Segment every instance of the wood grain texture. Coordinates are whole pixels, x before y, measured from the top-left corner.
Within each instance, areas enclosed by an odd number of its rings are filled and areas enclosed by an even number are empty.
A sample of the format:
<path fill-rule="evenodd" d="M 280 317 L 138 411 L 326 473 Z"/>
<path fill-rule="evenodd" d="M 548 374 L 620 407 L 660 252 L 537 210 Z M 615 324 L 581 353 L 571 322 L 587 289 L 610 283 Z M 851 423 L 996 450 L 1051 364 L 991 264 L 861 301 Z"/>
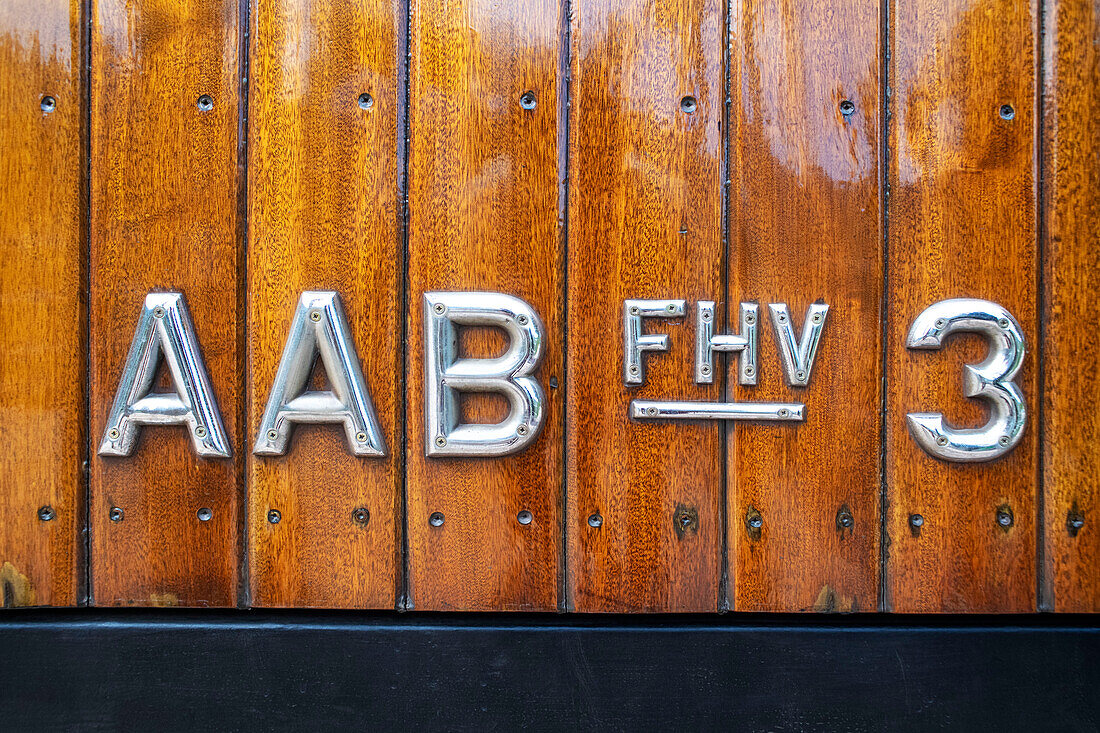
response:
<path fill-rule="evenodd" d="M 878 0 L 813 0 L 798 3 L 749 0 L 734 3 L 731 16 L 730 209 L 729 314 L 736 333 L 738 301 L 758 301 L 761 317 L 758 385 L 738 386 L 735 359 L 727 379 L 732 400 L 804 402 L 807 416 L 802 424 L 740 424 L 728 433 L 728 531 L 730 594 L 735 611 L 869 611 L 878 607 L 880 514 L 881 307 L 884 258 L 880 206 L 880 21 Z M 796 334 L 804 329 L 806 308 L 818 301 L 830 305 L 808 387 L 786 386 L 779 351 L 768 316 L 767 303 L 788 303 Z M 747 524 L 750 513 L 764 522 L 758 529 Z"/>
<path fill-rule="evenodd" d="M 252 9 L 249 158 L 249 443 L 254 442 L 301 291 L 330 290 L 339 292 L 387 446 L 385 458 L 357 457 L 349 451 L 342 426 L 296 426 L 285 457 L 249 456 L 249 563 L 253 605 L 394 608 L 400 575 L 401 343 L 402 212 L 398 195 L 398 64 L 401 8 L 393 1 L 254 0 Z M 353 518 L 357 508 L 366 509 L 370 517 L 364 525 Z M 267 521 L 272 508 L 282 515 L 277 525 Z"/>
<path fill-rule="evenodd" d="M 1094 0 L 1062 0 L 1044 4 L 1044 102 L 1043 157 L 1045 238 L 1044 243 L 1044 409 L 1043 413 L 1044 555 L 1041 590 L 1045 609 L 1068 612 L 1100 612 L 1100 416 L 1096 406 L 1095 375 L 1100 372 L 1100 337 L 1095 326 L 1095 294 L 1100 287 L 1100 89 L 1100 5 Z"/>
<path fill-rule="evenodd" d="M 889 221 L 886 476 L 888 495 L 886 609 L 909 612 L 989 612 L 1036 610 L 1036 512 L 1037 428 L 1033 412 L 1039 398 L 1035 352 L 1037 347 L 1034 108 L 1036 18 L 1033 4 L 1008 0 L 921 0 L 891 3 Z M 914 351 L 903 346 L 912 320 L 932 303 L 951 297 L 975 297 L 993 301 L 1011 310 L 1022 326 L 1030 349 L 1017 380 L 1033 413 L 1024 437 L 1011 453 L 992 463 L 962 464 L 944 462 L 926 455 L 907 433 L 906 412 L 942 412 L 953 426 L 979 426 L 987 420 L 981 403 L 962 397 L 962 366 L 982 360 L 985 348 L 977 337 L 949 337 L 941 351 Z M 1015 522 L 1006 530 L 995 521 L 999 506 L 1011 511 Z M 908 518 L 915 513 L 925 517 L 919 532 L 911 529 Z M 1012 105 L 1013 119 L 1002 119 L 1001 105 Z"/>
<path fill-rule="evenodd" d="M 0 433 L 4 445 L 0 465 L 0 607 L 27 605 L 75 605 L 80 599 L 84 575 L 82 528 L 85 520 L 85 496 L 82 465 L 85 449 L 85 327 L 82 160 L 84 156 L 81 3 L 76 0 L 21 0 L 0 5 L 0 165 L 0 368 Z"/>
<path fill-rule="evenodd" d="M 723 80 L 721 4 L 713 0 L 617 0 L 598 3 L 576 3 L 573 8 L 569 212 L 567 443 L 567 511 L 568 603 L 578 611 L 715 611 L 719 603 L 722 522 L 721 429 L 717 423 L 640 423 L 626 419 L 631 398 L 719 400 L 719 385 L 696 386 L 693 381 L 693 321 L 696 301 L 720 299 L 722 291 L 721 176 Z M 622 301 L 636 298 L 675 298 L 689 301 L 688 318 L 649 320 L 646 330 L 670 334 L 671 351 L 646 358 L 646 384 L 629 390 L 623 384 Z M 685 512 L 698 518 L 681 532 L 677 519 Z M 602 525 L 594 529 L 587 520 L 593 513 L 602 516 Z"/>
<path fill-rule="evenodd" d="M 409 207 L 407 481 L 410 606 L 424 610 L 545 610 L 557 608 L 561 546 L 562 397 L 551 385 L 562 379 L 562 227 L 559 162 L 559 63 L 561 10 L 557 4 L 532 0 L 496 4 L 414 0 L 411 8 L 409 140 Z M 425 458 L 424 433 L 423 292 L 432 291 L 498 291 L 524 299 L 539 313 L 547 334 L 542 362 L 536 375 L 547 396 L 545 423 L 538 440 L 515 456 L 487 459 Z M 494 356 L 504 344 L 499 335 L 477 331 L 464 338 L 463 349 L 472 357 Z M 502 417 L 494 400 L 467 400 L 467 421 L 495 422 Z M 519 99 L 528 90 L 535 95 L 535 108 L 524 110 Z M 516 519 L 522 509 L 533 513 L 533 521 L 524 527 Z M 444 513 L 443 526 L 429 526 L 431 512 Z"/>
<path fill-rule="evenodd" d="M 236 0 L 96 0 L 92 24 L 91 207 L 91 441 L 98 447 L 146 292 L 170 290 L 184 293 L 233 450 L 232 459 L 198 458 L 183 427 L 144 428 L 132 456 L 123 459 L 93 456 L 91 482 L 92 590 L 96 604 L 227 606 L 236 604 L 238 577 L 238 480 L 242 466 L 239 418 L 243 365 L 239 352 L 238 261 L 240 257 L 238 207 L 239 6 Z M 125 511 L 122 522 L 111 522 L 107 516 L 114 505 Z M 213 99 L 212 109 L 202 111 L 196 102 L 204 93 Z M 213 510 L 210 521 L 200 522 L 195 514 L 202 506 Z"/>

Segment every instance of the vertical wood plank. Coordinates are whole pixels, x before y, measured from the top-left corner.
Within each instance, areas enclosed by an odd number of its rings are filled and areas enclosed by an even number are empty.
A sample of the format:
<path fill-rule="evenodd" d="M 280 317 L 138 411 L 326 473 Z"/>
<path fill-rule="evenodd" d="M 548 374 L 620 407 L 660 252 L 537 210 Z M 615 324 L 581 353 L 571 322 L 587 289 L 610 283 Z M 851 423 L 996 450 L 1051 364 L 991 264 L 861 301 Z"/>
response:
<path fill-rule="evenodd" d="M 1035 4 L 1006 0 L 921 0 L 891 3 L 889 221 L 886 478 L 888 490 L 887 610 L 930 612 L 987 612 L 1032 611 L 1036 607 L 1036 572 L 1037 368 L 1036 253 L 1034 156 Z M 977 337 L 949 337 L 941 351 L 906 350 L 905 337 L 914 318 L 932 303 L 952 297 L 972 297 L 995 301 L 1012 312 L 1023 328 L 1030 351 L 1016 380 L 1033 414 L 1024 438 L 1011 453 L 992 463 L 948 463 L 929 456 L 907 435 L 907 412 L 940 412 L 955 426 L 979 426 L 987 420 L 981 405 L 962 396 L 962 365 L 981 362 L 985 348 Z M 1006 528 L 997 523 L 998 510 L 1010 512 L 1014 521 Z M 919 529 L 909 522 L 914 514 L 924 518 Z"/>
<path fill-rule="evenodd" d="M 531 0 L 494 4 L 414 0 L 411 12 L 410 71 L 407 482 L 410 604 L 418 609 L 546 610 L 557 607 L 561 542 L 561 396 L 552 386 L 562 375 L 562 274 L 559 162 L 559 66 L 561 10 L 557 4 Z M 423 294 L 427 291 L 500 291 L 527 301 L 540 314 L 546 333 L 542 363 L 536 375 L 548 401 L 544 426 L 538 439 L 521 453 L 502 458 L 441 459 L 425 457 L 424 428 Z M 495 334 L 470 333 L 462 347 L 473 357 L 496 356 L 504 344 Z M 466 420 L 494 423 L 504 415 L 492 401 L 469 399 Z M 533 513 L 531 524 L 521 526 L 516 517 L 523 510 Z M 532 91 L 535 107 L 525 110 L 520 97 Z M 431 527 L 429 515 L 442 512 L 444 524 Z"/>
<path fill-rule="evenodd" d="M 715 423 L 630 422 L 626 417 L 631 398 L 718 400 L 719 385 L 696 386 L 693 381 L 693 333 L 690 318 L 664 319 L 645 328 L 670 334 L 671 351 L 647 357 L 645 384 L 638 389 L 623 386 L 622 308 L 624 299 L 653 298 L 687 299 L 690 316 L 698 299 L 719 300 L 722 294 L 721 178 L 723 79 L 721 5 L 715 0 L 616 0 L 598 3 L 579 2 L 573 8 L 569 188 L 567 451 L 567 505 L 568 603 L 578 611 L 716 611 L 721 567 L 722 488 L 720 426 Z M 597 528 L 588 521 L 595 514 L 603 520 Z"/>
<path fill-rule="evenodd" d="M 400 563 L 400 489 L 402 213 L 398 196 L 398 82 L 400 5 L 394 1 L 254 0 L 252 14 L 249 159 L 249 336 L 250 390 L 248 447 L 254 442 L 301 292 L 311 289 L 339 292 L 386 444 L 386 457 L 358 457 L 349 450 L 342 426 L 296 426 L 286 456 L 249 456 L 249 556 L 253 605 L 392 608 L 396 600 Z M 271 510 L 279 513 L 280 522 L 268 521 Z"/>
<path fill-rule="evenodd" d="M 787 387 L 771 325 L 761 323 L 759 376 L 756 386 L 738 386 L 735 360 L 727 377 L 734 400 L 800 402 L 806 404 L 806 421 L 796 424 L 740 424 L 728 433 L 728 536 L 731 596 L 735 611 L 865 611 L 878 609 L 880 512 L 881 309 L 883 266 L 880 196 L 880 21 L 878 0 L 814 0 L 798 3 L 746 0 L 733 3 L 731 15 L 730 238 L 729 310 L 736 333 L 738 301 L 759 302 L 762 321 L 768 318 L 767 303 L 787 303 L 798 335 L 812 302 L 830 305 L 817 355 L 807 387 Z"/>
<path fill-rule="evenodd" d="M 1100 338 L 1095 327 L 1095 294 L 1100 287 L 1100 103 L 1100 6 L 1093 0 L 1048 0 L 1044 5 L 1044 97 L 1043 160 L 1045 237 L 1043 322 L 1044 326 L 1044 534 L 1043 607 L 1060 612 L 1100 612 L 1100 417 L 1096 404 L 1094 376 L 1100 372 Z"/>
<path fill-rule="evenodd" d="M 93 456 L 91 482 L 92 586 L 96 604 L 227 606 L 237 602 L 239 536 L 238 478 L 242 464 L 239 417 L 243 365 L 238 350 L 238 261 L 240 254 L 238 204 L 239 6 L 237 0 L 97 0 L 93 3 L 91 101 L 91 442 L 98 447 L 142 304 L 148 291 L 181 291 L 185 296 L 234 454 L 229 460 L 196 456 L 186 431 L 179 427 L 145 428 L 131 457 Z M 123 521 L 109 520 L 111 507 L 122 508 Z M 212 510 L 209 522 L 196 518 L 200 507 Z M 210 109 L 200 109 L 200 95 L 211 97 Z"/>
<path fill-rule="evenodd" d="M 75 605 L 80 597 L 84 572 L 82 535 L 85 511 L 82 463 L 84 454 L 85 338 L 82 202 L 83 114 L 81 3 L 77 0 L 21 0 L 0 5 L 0 165 L 0 375 L 0 423 L 4 445 L 0 465 L 0 607 L 32 605 Z"/>

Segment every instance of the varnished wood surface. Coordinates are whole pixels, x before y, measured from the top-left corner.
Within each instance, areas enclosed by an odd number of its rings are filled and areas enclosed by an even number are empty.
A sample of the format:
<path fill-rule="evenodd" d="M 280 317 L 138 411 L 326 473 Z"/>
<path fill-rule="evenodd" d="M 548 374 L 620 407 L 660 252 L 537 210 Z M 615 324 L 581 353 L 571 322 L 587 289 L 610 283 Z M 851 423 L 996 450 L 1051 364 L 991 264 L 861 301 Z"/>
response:
<path fill-rule="evenodd" d="M 165 605 L 224 606 L 236 604 L 240 550 L 238 524 L 243 460 L 239 426 L 243 364 L 239 351 L 243 302 L 238 298 L 238 266 L 242 255 L 238 213 L 239 8 L 236 0 L 96 0 L 91 30 L 91 384 L 90 388 L 91 444 L 98 449 L 142 303 L 148 291 L 179 290 L 186 298 L 234 456 L 228 460 L 197 457 L 184 427 L 143 428 L 132 457 L 92 457 L 90 517 L 92 590 L 97 605 Z M 113 506 L 124 510 L 123 521 L 111 522 L 108 513 Z M 211 520 L 201 523 L 196 514 L 201 507 L 212 509 Z M 199 109 L 198 98 L 209 94 L 213 108 Z"/>
<path fill-rule="evenodd" d="M 492 5 L 466 1 L 412 0 L 409 69 L 407 444 L 408 606 L 421 610 L 551 610 L 557 608 L 561 546 L 562 426 L 562 377 L 562 226 L 559 142 L 562 138 L 559 68 L 561 8 L 555 3 L 530 0 Z M 519 454 L 503 458 L 431 459 L 424 455 L 423 293 L 454 290 L 501 291 L 525 300 L 540 314 L 547 335 L 541 365 L 535 375 L 546 394 L 545 424 L 537 440 Z M 469 356 L 494 357 L 505 344 L 494 333 L 472 332 L 462 342 Z M 504 416 L 492 400 L 472 400 L 465 419 L 494 423 Z M 523 509 L 533 513 L 532 523 L 521 526 L 516 517 Z M 521 107 L 521 97 L 529 91 L 535 96 L 533 109 Z M 445 515 L 442 527 L 428 524 L 433 511 Z"/>
<path fill-rule="evenodd" d="M 0 457 L 0 607 L 31 605 L 75 605 L 80 599 L 84 576 L 82 529 L 86 512 L 83 473 L 86 326 L 84 312 L 83 182 L 83 112 L 81 4 L 78 0 L 22 0 L 0 4 L 0 205 L 0 435 L 4 445 Z"/>
<path fill-rule="evenodd" d="M 1041 587 L 1046 610 L 1070 612 L 1100 612 L 1100 412 L 1096 405 L 1096 376 L 1100 371 L 1100 332 L 1095 326 L 1095 294 L 1100 287 L 1100 104 L 1100 4 L 1092 0 L 1064 0 L 1044 5 L 1044 87 L 1043 154 L 1045 236 L 1044 241 L 1044 402 L 1043 407 L 1044 563 Z"/>
<path fill-rule="evenodd" d="M 1016 380 L 1032 408 L 1038 405 L 1037 352 L 1034 103 L 1036 18 L 1033 4 L 1003 0 L 923 0 L 891 3 L 890 109 L 889 230 L 886 435 L 887 534 L 886 609 L 907 612 L 1019 612 L 1036 610 L 1037 422 L 1034 410 L 1022 442 L 996 462 L 972 464 L 947 463 L 926 455 L 907 434 L 906 412 L 942 412 L 950 425 L 977 426 L 986 422 L 984 407 L 962 395 L 962 365 L 981 361 L 985 349 L 977 337 L 949 337 L 941 351 L 913 351 L 903 345 L 912 320 L 929 305 L 950 297 L 978 297 L 1004 305 L 1021 324 L 1030 349 Z M 995 520 L 1001 507 L 1012 514 L 1015 523 L 1004 529 Z M 925 519 L 917 532 L 908 521 L 916 513 Z M 1001 105 L 1012 105 L 1013 118 L 1002 119 Z"/>
<path fill-rule="evenodd" d="M 577 4 L 573 7 L 569 185 L 567 484 L 568 605 L 578 611 L 714 611 L 718 608 L 722 533 L 721 432 L 717 423 L 633 422 L 626 417 L 631 398 L 717 400 L 721 385 L 696 386 L 693 381 L 694 306 L 700 299 L 719 300 L 722 294 L 721 179 L 723 86 L 721 5 L 713 0 L 667 1 L 622 1 Z M 623 384 L 622 301 L 634 298 L 675 298 L 690 301 L 685 319 L 649 319 L 645 330 L 670 334 L 671 351 L 647 355 L 645 385 L 628 389 Z M 603 518 L 601 527 L 588 524 L 594 513 Z"/>
<path fill-rule="evenodd" d="M 757 386 L 737 386 L 737 360 L 727 377 L 730 397 L 739 401 L 805 402 L 807 416 L 802 424 L 741 424 L 728 433 L 728 533 L 730 592 L 733 609 L 747 611 L 875 611 L 878 606 L 881 367 L 880 319 L 884 262 L 879 185 L 880 138 L 880 21 L 878 0 L 816 0 L 798 3 L 747 0 L 734 4 L 731 17 L 730 206 L 729 322 L 737 332 L 739 301 L 760 303 L 760 348 Z M 797 335 L 802 333 L 807 308 L 817 301 L 830 305 L 808 387 L 787 387 L 766 304 L 787 302 Z M 747 524 L 750 513 L 763 521 L 758 529 Z"/>
<path fill-rule="evenodd" d="M 416 610 L 758 611 L 1028 612 L 1100 610 L 1094 379 L 1100 356 L 1089 311 L 1097 285 L 1099 8 L 1092 0 L 920 0 L 888 3 L 828 0 L 603 0 L 585 3 L 302 0 L 102 0 L 80 2 L 13 0 L 0 9 L 0 170 L 0 436 L 0 586 L 3 606 L 80 603 L 86 575 L 93 604 L 390 608 L 403 603 Z M 513 458 L 455 460 L 424 457 L 422 293 L 429 290 L 489 290 L 517 295 L 535 306 L 546 327 L 545 358 L 536 376 L 548 395 L 546 425 L 537 443 Z M 250 455 L 298 296 L 306 288 L 340 291 L 387 444 L 386 458 L 352 457 L 338 427 L 297 427 L 286 458 Z M 234 451 L 231 460 L 198 458 L 182 428 L 145 428 L 132 458 L 95 456 L 144 296 L 153 289 L 184 292 Z M 906 412 L 942 411 L 955 426 L 984 423 L 984 407 L 962 396 L 962 368 L 985 354 L 977 337 L 952 336 L 938 352 L 904 348 L 912 318 L 939 299 L 967 296 L 1001 302 L 1022 323 L 1030 350 L 1018 379 L 1030 409 L 1025 440 L 1002 460 L 958 465 L 927 457 L 907 433 Z M 760 386 L 738 387 L 727 369 L 713 386 L 692 382 L 694 316 L 699 299 L 718 301 L 718 332 L 728 332 L 739 301 L 760 302 Z M 782 426 L 630 421 L 627 406 L 637 398 L 806 401 L 806 423 Z M 798 330 L 808 304 L 820 299 L 831 306 L 809 388 L 785 387 L 766 303 L 788 302 Z M 647 320 L 646 331 L 670 334 L 671 352 L 646 355 L 647 384 L 623 387 L 621 318 L 624 298 L 686 298 L 686 318 Z M 505 346 L 499 333 L 472 328 L 460 337 L 464 354 L 489 357 Z M 502 400 L 476 395 L 462 401 L 465 420 L 489 422 L 503 417 Z M 84 27 L 90 33 L 89 108 L 83 106 Z M 243 18 L 251 17 L 250 71 L 243 62 Z M 81 465 L 90 443 L 89 508 Z M 758 536 L 745 528 L 750 510 L 764 521 Z M 996 511 L 1008 508 L 1013 526 L 997 526 Z"/>
<path fill-rule="evenodd" d="M 253 0 L 249 132 L 249 430 L 244 442 L 253 446 L 300 294 L 306 290 L 333 290 L 339 292 L 386 444 L 386 457 L 357 457 L 349 451 L 342 426 L 296 426 L 285 457 L 248 456 L 249 561 L 253 605 L 394 608 L 400 575 L 402 367 L 401 363 L 402 211 L 398 194 L 398 61 L 403 34 L 403 8 L 391 0 L 363 3 L 321 0 Z M 366 509 L 366 523 L 355 521 L 356 509 Z M 267 520 L 272 509 L 281 515 L 278 524 Z"/>

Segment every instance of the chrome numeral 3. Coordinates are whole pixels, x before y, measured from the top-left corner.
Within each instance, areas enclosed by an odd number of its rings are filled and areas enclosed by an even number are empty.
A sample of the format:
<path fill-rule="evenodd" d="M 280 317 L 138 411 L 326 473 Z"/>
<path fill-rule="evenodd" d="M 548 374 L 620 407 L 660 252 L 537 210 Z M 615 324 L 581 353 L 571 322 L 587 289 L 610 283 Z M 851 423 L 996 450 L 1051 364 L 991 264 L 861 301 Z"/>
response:
<path fill-rule="evenodd" d="M 952 462 L 977 462 L 993 460 L 1011 451 L 1021 439 L 1027 419 L 1026 403 L 1019 388 L 1013 381 L 1021 367 L 1026 350 L 1025 341 L 1020 325 L 1004 307 L 989 301 L 963 298 L 941 301 L 929 307 L 914 320 L 906 341 L 908 348 L 933 350 L 941 348 L 945 337 L 952 333 L 971 332 L 983 335 L 989 343 L 989 356 L 979 365 L 966 365 L 964 373 L 964 392 L 967 396 L 985 400 L 990 404 L 992 415 L 986 425 L 976 429 L 960 429 L 947 426 L 941 413 L 908 413 L 907 420 L 910 432 L 919 445 L 930 455 Z"/>

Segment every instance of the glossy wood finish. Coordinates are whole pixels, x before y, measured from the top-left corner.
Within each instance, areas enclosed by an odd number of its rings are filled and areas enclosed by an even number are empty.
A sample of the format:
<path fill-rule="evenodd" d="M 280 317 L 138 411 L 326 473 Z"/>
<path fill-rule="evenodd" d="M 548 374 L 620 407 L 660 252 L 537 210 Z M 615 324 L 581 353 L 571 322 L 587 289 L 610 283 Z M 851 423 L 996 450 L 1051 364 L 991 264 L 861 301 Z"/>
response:
<path fill-rule="evenodd" d="M 409 214 L 407 464 L 409 604 L 418 609 L 547 610 L 557 608 L 561 543 L 561 393 L 550 385 L 562 381 L 562 226 L 559 160 L 559 66 L 561 10 L 556 3 L 528 0 L 490 5 L 465 1 L 413 0 L 411 10 L 409 140 Z M 536 375 L 548 397 L 545 423 L 539 438 L 522 453 L 506 458 L 430 459 L 424 456 L 423 292 L 435 290 L 501 291 L 524 299 L 540 314 L 547 335 L 542 363 Z M 493 356 L 505 346 L 502 337 L 473 328 L 461 347 L 471 356 Z M 498 401 L 468 399 L 466 420 L 493 423 L 504 417 Z M 523 109 L 520 99 L 528 90 L 535 95 L 534 109 Z M 516 519 L 522 509 L 533 513 L 533 521 L 524 527 Z M 444 513 L 444 525 L 431 527 L 428 520 L 432 512 Z"/>
<path fill-rule="evenodd" d="M 748 0 L 733 4 L 731 27 L 730 213 L 729 314 L 737 332 L 738 301 L 759 301 L 761 316 L 758 385 L 736 386 L 736 361 L 727 377 L 731 398 L 741 401 L 805 402 L 807 419 L 801 424 L 741 424 L 728 433 L 728 531 L 730 595 L 734 609 L 748 611 L 874 611 L 878 607 L 881 367 L 880 319 L 883 273 L 880 191 L 880 21 L 878 0 L 817 0 L 797 3 Z M 808 387 L 787 387 L 767 311 L 767 303 L 786 302 L 799 335 L 810 303 L 825 302 L 830 307 Z M 750 514 L 763 520 L 759 529 L 748 525 Z"/>
<path fill-rule="evenodd" d="M 301 291 L 334 290 L 340 294 L 388 450 L 384 458 L 360 458 L 349 452 L 342 426 L 297 426 L 285 457 L 249 456 L 249 563 L 253 605 L 394 608 L 400 571 L 401 445 L 401 207 L 398 192 L 398 61 L 404 11 L 392 0 L 363 3 L 321 0 L 253 0 L 249 116 L 249 430 L 246 441 L 254 442 Z M 365 525 L 353 517 L 358 507 L 369 512 Z M 278 524 L 267 521 L 273 508 L 282 515 Z"/>
<path fill-rule="evenodd" d="M 889 220 L 886 478 L 888 494 L 886 608 L 894 611 L 949 612 L 1035 611 L 1036 605 L 1036 482 L 1039 390 L 1037 381 L 1036 254 L 1034 154 L 1034 105 L 1036 18 L 1033 4 L 1003 0 L 901 0 L 891 3 Z M 912 351 L 903 347 L 911 321 L 929 305 L 950 297 L 978 297 L 1002 304 L 1019 320 L 1030 348 L 1017 380 L 1033 412 L 1023 441 L 1002 460 L 981 464 L 946 463 L 926 455 L 909 436 L 904 419 L 907 412 L 942 412 L 952 425 L 977 426 L 986 422 L 982 405 L 962 396 L 962 366 L 982 360 L 985 348 L 976 336 L 950 337 L 941 351 Z M 1011 512 L 1015 523 L 1003 529 L 995 519 L 1002 506 Z M 913 513 L 925 518 L 918 532 L 909 525 Z M 1012 119 L 1002 119 L 1001 105 L 1012 105 Z"/>
<path fill-rule="evenodd" d="M 695 303 L 701 299 L 719 300 L 722 292 L 721 178 L 723 78 L 722 6 L 713 0 L 623 0 L 597 3 L 576 3 L 573 8 L 569 188 L 567 495 L 568 601 L 577 611 L 713 611 L 718 608 L 722 526 L 721 432 L 718 423 L 631 422 L 626 415 L 631 398 L 719 399 L 720 385 L 696 386 L 693 381 L 693 323 Z M 623 383 L 622 307 L 628 298 L 682 298 L 690 301 L 687 319 L 647 319 L 646 330 L 671 334 L 671 351 L 647 356 L 645 386 L 627 389 Z M 593 513 L 603 517 L 598 529 L 588 524 Z"/>
<path fill-rule="evenodd" d="M 0 355 L 0 422 L 4 446 L 0 460 L 0 607 L 31 605 L 74 605 L 79 601 L 84 578 L 82 529 L 86 510 L 82 465 L 85 448 L 85 326 L 83 222 L 83 57 L 81 3 L 77 0 L 23 0 L 0 4 L 0 164 Z"/>
<path fill-rule="evenodd" d="M 238 352 L 243 303 L 238 296 L 238 265 L 241 255 L 238 204 L 239 7 L 236 0 L 96 0 L 92 19 L 91 160 L 91 444 L 98 448 L 143 300 L 149 290 L 176 290 L 185 295 L 233 451 L 233 459 L 198 458 L 183 427 L 145 428 L 130 458 L 93 457 L 91 481 L 92 590 L 96 604 L 227 606 L 237 603 L 239 486 L 242 465 L 239 417 L 244 367 Z M 124 510 L 124 520 L 112 523 L 107 516 L 114 505 Z M 200 522 L 196 513 L 202 506 L 213 510 L 210 521 Z M 197 100 L 204 94 L 212 97 L 212 109 L 200 109 Z"/>
<path fill-rule="evenodd" d="M 1096 405 L 1095 379 L 1100 370 L 1100 336 L 1095 324 L 1095 294 L 1100 287 L 1100 127 L 1100 4 L 1092 0 L 1062 0 L 1044 5 L 1044 87 L 1043 154 L 1045 238 L 1043 463 L 1044 477 L 1044 564 L 1041 585 L 1045 609 L 1078 612 L 1100 612 L 1100 415 Z"/>

